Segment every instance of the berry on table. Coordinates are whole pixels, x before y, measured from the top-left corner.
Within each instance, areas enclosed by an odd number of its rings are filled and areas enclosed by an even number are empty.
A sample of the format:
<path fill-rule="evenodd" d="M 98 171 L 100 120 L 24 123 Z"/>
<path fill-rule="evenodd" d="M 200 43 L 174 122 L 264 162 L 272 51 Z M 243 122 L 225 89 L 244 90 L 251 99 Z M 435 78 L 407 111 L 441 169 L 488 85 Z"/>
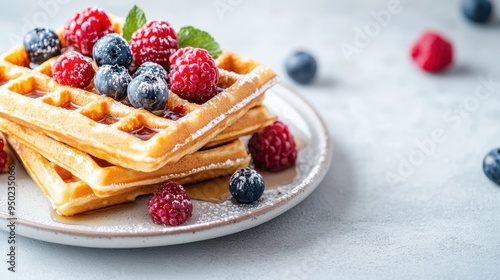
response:
<path fill-rule="evenodd" d="M 249 141 L 248 146 L 254 165 L 261 169 L 275 172 L 283 170 L 294 165 L 297 158 L 297 153 L 296 144 L 293 136 L 289 131 L 288 127 L 283 122 L 277 121 L 272 124 L 261 131 L 253 134 Z"/>
<path fill-rule="evenodd" d="M 182 98 L 192 102 L 201 104 L 207 101 L 213 97 L 218 93 L 217 88 L 219 77 L 219 73 L 214 60 L 206 50 L 197 48 L 187 47 L 179 50 L 170 57 L 170 62 L 172 66 L 169 74 L 169 78 L 171 90 L 177 94 Z"/>
<path fill-rule="evenodd" d="M 299 51 L 290 56 L 286 61 L 286 70 L 289 76 L 295 81 L 301 84 L 308 84 L 312 82 L 316 75 L 317 69 L 317 63 L 315 59 L 311 54 L 301 51 Z"/>
<path fill-rule="evenodd" d="M 265 184 L 263 178 L 256 170 L 249 168 L 244 168 L 237 171 L 230 177 L 229 184 L 229 188 L 232 195 L 238 202 L 243 203 L 252 203 L 255 201 L 259 200 L 263 193 L 265 188 Z"/>
<path fill-rule="evenodd" d="M 148 202 L 148 211 L 154 222 L 158 224 L 173 225 L 179 225 L 184 223 L 188 218 L 192 216 L 192 212 L 193 208 L 192 203 L 189 197 L 182 186 L 169 181 L 163 183 L 159 189 L 155 193 Z"/>
<path fill-rule="evenodd" d="M 135 66 L 138 67 L 147 61 L 156 62 L 168 70 L 170 65 L 169 58 L 178 48 L 178 44 L 176 32 L 167 21 L 150 21 L 142 27 L 134 32 L 130 42 L 130 46 L 132 53 Z"/>
<path fill-rule="evenodd" d="M 492 181 L 499 185 L 500 185 L 500 148 L 497 148 L 492 150 L 487 154 L 486 155 L 483 160 L 483 171 L 488 178 Z"/>
<path fill-rule="evenodd" d="M 104 65 L 98 68 L 95 74 L 94 79 L 94 83 L 96 88 L 100 94 L 111 97 L 119 101 L 123 99 L 127 96 L 127 88 L 129 84 L 132 79 L 128 71 L 124 66 L 116 65 Z"/>
<path fill-rule="evenodd" d="M 95 71 L 94 70 L 91 62 L 85 57 L 81 54 L 75 51 L 71 51 L 59 57 L 53 65 L 52 68 L 52 73 L 53 77 L 58 83 L 62 85 L 66 85 L 74 87 L 83 88 L 89 85 L 94 76 Z"/>
<path fill-rule="evenodd" d="M 429 72 L 439 72 L 444 70 L 452 63 L 453 57 L 453 50 L 450 42 L 437 32 L 429 31 L 423 34 L 414 44 L 411 50 L 411 58 L 419 65 L 422 70 Z"/>
<path fill-rule="evenodd" d="M 90 7 L 74 15 L 74 17 L 67 21 L 64 26 L 63 36 L 67 44 L 75 47 L 78 51 L 87 56 L 91 56 L 94 44 L 103 36 L 110 33 L 114 33 L 110 20 L 106 13 L 102 9 Z"/>
<path fill-rule="evenodd" d="M 480 23 L 480 24 L 488 22 L 490 20 L 492 12 L 492 5 L 491 1 L 487 0 L 462 0 L 462 11 L 465 17 L 471 21 L 476 23 Z"/>
<path fill-rule="evenodd" d="M 47 28 L 35 28 L 27 33 L 24 37 L 23 42 L 24 47 L 28 54 L 30 61 L 33 66 L 38 65 L 44 62 L 50 58 L 61 54 L 61 43 L 57 34 L 53 31 Z"/>
<path fill-rule="evenodd" d="M 118 65 L 123 66 L 128 69 L 132 62 L 132 55 L 128 43 L 120 35 L 116 34 L 108 34 L 98 40 L 94 45 L 92 54 L 95 61 L 98 66 L 105 65 Z"/>
<path fill-rule="evenodd" d="M 149 74 L 158 78 L 165 81 L 167 84 L 168 80 L 168 74 L 166 70 L 160 65 L 158 63 L 152 62 L 145 62 L 140 66 L 134 74 L 134 78 L 143 74 Z"/>
<path fill-rule="evenodd" d="M 132 106 L 136 108 L 143 108 L 147 110 L 152 111 L 164 109 L 167 101 L 169 90 L 165 82 L 158 78 L 149 74 L 144 74 L 136 77 L 130 82 L 128 86 L 127 92 L 128 99 Z"/>

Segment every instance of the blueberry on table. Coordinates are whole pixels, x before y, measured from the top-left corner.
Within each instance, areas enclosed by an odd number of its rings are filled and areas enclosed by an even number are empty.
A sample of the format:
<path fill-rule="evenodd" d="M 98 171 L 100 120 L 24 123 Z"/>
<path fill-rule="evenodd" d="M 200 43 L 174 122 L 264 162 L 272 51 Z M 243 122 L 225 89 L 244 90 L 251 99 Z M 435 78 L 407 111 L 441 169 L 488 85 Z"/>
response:
<path fill-rule="evenodd" d="M 136 77 L 129 83 L 127 91 L 128 100 L 134 107 L 139 108 L 143 108 L 147 110 L 152 111 L 164 109 L 167 101 L 169 90 L 165 82 L 158 78 L 149 74 L 144 74 Z"/>
<path fill-rule="evenodd" d="M 317 71 L 317 63 L 315 59 L 311 54 L 301 51 L 299 51 L 290 56 L 286 61 L 286 70 L 289 76 L 295 81 L 301 84 L 307 84 L 311 83 L 315 76 Z"/>
<path fill-rule="evenodd" d="M 262 195 L 264 191 L 265 187 L 264 181 L 262 176 L 258 172 L 253 169 L 249 168 L 244 168 L 235 172 L 231 177 L 229 183 L 229 188 L 232 195 L 238 202 L 243 203 L 251 203 L 258 200 Z"/>
<path fill-rule="evenodd" d="M 104 65 L 98 68 L 95 74 L 94 79 L 94 83 L 96 88 L 102 96 L 103 95 L 108 96 L 114 99 L 119 101 L 123 99 L 127 96 L 127 89 L 129 84 L 132 79 L 126 68 L 115 64 L 116 65 Z"/>
<path fill-rule="evenodd" d="M 500 148 L 497 148 L 492 150 L 484 157 L 483 164 L 483 171 L 488 178 L 492 181 L 499 185 L 500 185 Z"/>
<path fill-rule="evenodd" d="M 47 28 L 35 28 L 26 34 L 23 39 L 23 43 L 24 47 L 28 54 L 30 61 L 34 66 L 40 64 L 44 62 L 50 58 L 61 54 L 61 43 L 57 34 L 53 31 Z"/>
<path fill-rule="evenodd" d="M 488 22 L 491 16 L 492 12 L 492 3 L 488 0 L 463 0 L 462 5 L 462 11 L 465 17 L 471 21 L 477 23 L 484 23 Z"/>
<path fill-rule="evenodd" d="M 132 54 L 128 44 L 122 37 L 116 34 L 108 34 L 97 41 L 93 47 L 92 55 L 98 66 L 105 65 L 112 65 L 116 64 L 127 68 L 131 65 L 132 61 Z"/>

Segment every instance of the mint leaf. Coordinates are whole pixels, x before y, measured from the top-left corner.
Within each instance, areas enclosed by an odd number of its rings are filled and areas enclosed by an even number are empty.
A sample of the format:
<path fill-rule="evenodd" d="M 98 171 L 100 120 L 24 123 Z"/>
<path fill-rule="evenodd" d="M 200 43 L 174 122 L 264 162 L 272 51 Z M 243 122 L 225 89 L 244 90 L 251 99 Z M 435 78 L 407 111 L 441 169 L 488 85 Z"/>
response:
<path fill-rule="evenodd" d="M 144 12 L 138 6 L 134 5 L 134 6 L 129 12 L 126 18 L 125 23 L 122 30 L 123 36 L 125 40 L 130 41 L 132 35 L 136 30 L 140 28 L 145 24 L 147 20 Z"/>
<path fill-rule="evenodd" d="M 177 34 L 178 40 L 179 48 L 190 47 L 201 48 L 207 50 L 210 55 L 215 58 L 222 52 L 219 45 L 210 34 L 202 30 L 196 28 L 192 26 L 187 26 L 181 28 Z"/>

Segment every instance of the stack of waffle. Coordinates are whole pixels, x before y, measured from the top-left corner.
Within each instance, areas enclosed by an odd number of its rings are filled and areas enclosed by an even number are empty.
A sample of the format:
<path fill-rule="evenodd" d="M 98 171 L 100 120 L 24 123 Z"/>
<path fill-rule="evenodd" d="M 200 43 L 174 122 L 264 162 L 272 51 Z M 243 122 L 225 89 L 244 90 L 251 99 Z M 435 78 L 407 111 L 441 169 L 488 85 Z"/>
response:
<path fill-rule="evenodd" d="M 60 85 L 52 79 L 51 67 L 57 58 L 53 58 L 32 70 L 26 51 L 21 47 L 8 51 L 0 57 L 0 129 L 7 136 L 7 140 L 20 159 L 30 176 L 52 203 L 53 208 L 61 215 L 70 216 L 83 212 L 134 200 L 137 196 L 154 192 L 161 182 L 169 180 L 182 184 L 191 183 L 231 174 L 235 171 L 248 165 L 250 158 L 240 137 L 251 134 L 273 123 L 276 119 L 262 103 L 265 91 L 276 83 L 276 77 L 271 69 L 254 61 L 229 52 L 224 52 L 215 60 L 220 74 L 219 86 L 222 90 L 213 98 L 201 105 L 188 102 L 170 91 L 167 107 L 162 114 L 134 108 L 105 96 L 99 95 L 92 84 L 84 90 Z M 169 113 L 178 112 L 180 107 L 184 115 L 175 121 L 163 116 Z M 121 24 L 117 20 L 113 25 L 117 33 L 121 33 Z M 64 39 L 60 36 L 64 48 Z"/>

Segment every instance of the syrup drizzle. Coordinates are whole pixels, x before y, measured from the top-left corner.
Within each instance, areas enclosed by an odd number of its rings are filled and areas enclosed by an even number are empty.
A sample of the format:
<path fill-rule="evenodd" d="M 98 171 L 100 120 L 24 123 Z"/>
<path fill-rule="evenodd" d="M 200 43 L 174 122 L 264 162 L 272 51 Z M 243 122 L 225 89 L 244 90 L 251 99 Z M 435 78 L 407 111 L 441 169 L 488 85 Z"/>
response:
<path fill-rule="evenodd" d="M 110 125 L 115 123 L 119 121 L 120 119 L 121 118 L 110 116 L 112 115 L 105 115 L 100 119 L 95 122 L 97 122 L 103 124 Z"/>
<path fill-rule="evenodd" d="M 130 132 L 130 134 L 140 139 L 141 140 L 146 141 L 153 137 L 155 134 L 159 132 L 159 131 L 153 128 L 147 126 L 143 126 L 139 128 Z"/>
<path fill-rule="evenodd" d="M 173 121 L 175 121 L 185 116 L 186 114 L 186 110 L 184 106 L 180 105 L 178 106 L 177 106 L 171 110 L 171 109 L 166 108 L 163 113 L 163 117 L 169 119 Z"/>
<path fill-rule="evenodd" d="M 48 93 L 40 90 L 35 89 L 35 90 L 32 91 L 24 95 L 26 97 L 27 97 L 35 99 L 42 97 Z"/>
<path fill-rule="evenodd" d="M 70 101 L 71 102 L 68 102 L 64 104 L 62 104 L 64 105 L 60 107 L 67 110 L 75 110 L 81 107 L 81 106 L 78 105 Z"/>

